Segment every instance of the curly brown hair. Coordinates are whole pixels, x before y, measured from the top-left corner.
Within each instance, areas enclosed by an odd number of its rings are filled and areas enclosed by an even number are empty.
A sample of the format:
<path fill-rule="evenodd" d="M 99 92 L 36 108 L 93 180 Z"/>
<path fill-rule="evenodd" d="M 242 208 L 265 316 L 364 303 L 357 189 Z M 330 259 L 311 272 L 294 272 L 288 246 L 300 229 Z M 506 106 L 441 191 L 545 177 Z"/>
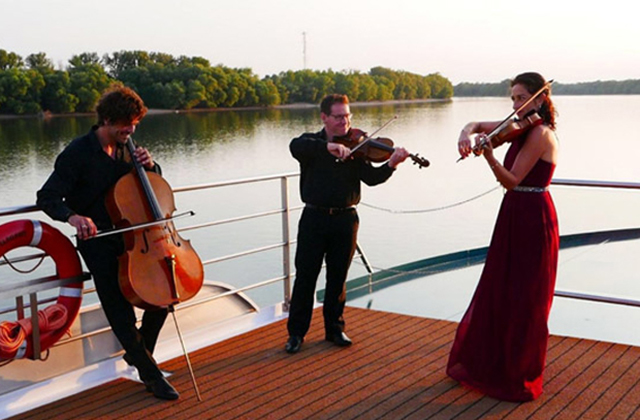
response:
<path fill-rule="evenodd" d="M 108 90 L 104 92 L 96 107 L 96 111 L 98 115 L 98 125 L 103 125 L 107 122 L 114 123 L 128 124 L 135 120 L 140 120 L 145 116 L 148 110 L 144 103 L 137 93 L 128 87 L 120 85 L 112 85 Z"/>
<path fill-rule="evenodd" d="M 543 76 L 535 72 L 529 72 L 520 74 L 513 79 L 510 84 L 511 87 L 519 84 L 525 87 L 530 94 L 534 94 L 539 90 L 547 83 Z M 544 102 L 538 111 L 538 113 L 546 125 L 555 130 L 555 116 L 558 114 L 551 99 L 551 88 L 550 86 L 544 91 L 545 95 Z"/>

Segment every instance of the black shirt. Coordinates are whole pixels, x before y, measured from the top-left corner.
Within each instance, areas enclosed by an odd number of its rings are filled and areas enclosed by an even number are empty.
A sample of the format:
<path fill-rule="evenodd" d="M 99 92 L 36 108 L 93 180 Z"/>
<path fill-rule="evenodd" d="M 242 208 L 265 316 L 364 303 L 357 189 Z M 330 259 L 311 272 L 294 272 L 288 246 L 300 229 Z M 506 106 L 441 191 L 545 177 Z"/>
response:
<path fill-rule="evenodd" d="M 105 205 L 105 198 L 108 192 L 122 176 L 130 172 L 133 168 L 133 164 L 124 159 L 125 154 L 123 145 L 118 144 L 115 160 L 103 151 L 96 133 L 98 126 L 94 126 L 87 134 L 73 140 L 56 159 L 54 170 L 37 195 L 37 205 L 53 219 L 65 222 L 72 214 L 79 214 L 91 218 L 99 230 L 111 228 L 112 224 Z M 159 173 L 161 168 L 156 164 L 153 170 Z"/>
<path fill-rule="evenodd" d="M 301 170 L 300 181 L 300 190 L 302 201 L 309 204 L 324 207 L 338 207 L 343 208 L 357 204 L 360 200 L 360 181 L 370 186 L 376 185 L 384 182 L 390 177 L 395 169 L 391 168 L 387 163 L 378 167 L 374 167 L 367 161 L 361 158 L 351 159 L 341 162 L 327 150 L 327 144 L 326 133 L 324 129 L 317 133 L 306 133 L 299 137 L 292 140 L 290 144 L 290 150 L 294 158 L 299 161 Z"/>

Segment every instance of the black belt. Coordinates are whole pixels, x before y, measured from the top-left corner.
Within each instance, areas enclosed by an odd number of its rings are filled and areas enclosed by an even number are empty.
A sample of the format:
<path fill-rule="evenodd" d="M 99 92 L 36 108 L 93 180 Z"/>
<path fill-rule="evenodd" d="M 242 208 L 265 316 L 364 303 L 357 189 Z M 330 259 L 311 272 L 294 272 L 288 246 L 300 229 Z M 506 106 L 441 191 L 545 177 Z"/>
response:
<path fill-rule="evenodd" d="M 339 208 L 341 207 L 322 207 L 307 203 L 304 207 L 311 209 L 331 215 L 334 215 L 343 213 L 356 210 L 356 206 L 355 205 L 347 207 Z"/>

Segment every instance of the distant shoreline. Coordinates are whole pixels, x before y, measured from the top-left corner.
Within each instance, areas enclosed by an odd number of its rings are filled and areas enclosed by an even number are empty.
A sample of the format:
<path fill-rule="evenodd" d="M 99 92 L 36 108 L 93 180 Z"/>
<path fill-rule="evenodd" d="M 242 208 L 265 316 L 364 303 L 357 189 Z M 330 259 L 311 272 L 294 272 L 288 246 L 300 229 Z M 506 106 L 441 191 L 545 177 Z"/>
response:
<path fill-rule="evenodd" d="M 306 109 L 319 107 L 319 104 L 303 103 L 296 103 L 294 104 L 277 105 L 265 107 L 242 107 L 220 108 L 195 108 L 187 110 L 148 109 L 147 115 L 177 114 L 190 113 L 224 112 L 233 111 L 249 111 L 279 109 Z M 424 99 L 402 100 L 377 101 L 359 102 L 351 102 L 351 106 L 356 107 L 403 104 L 420 103 L 426 103 L 449 102 L 451 98 L 446 99 Z M 94 116 L 96 113 L 73 113 L 55 114 L 48 112 L 45 113 L 41 112 L 37 114 L 21 115 L 16 115 L 0 114 L 0 120 L 7 119 L 19 119 L 36 118 L 46 120 L 52 118 L 69 117 L 90 116 Z"/>

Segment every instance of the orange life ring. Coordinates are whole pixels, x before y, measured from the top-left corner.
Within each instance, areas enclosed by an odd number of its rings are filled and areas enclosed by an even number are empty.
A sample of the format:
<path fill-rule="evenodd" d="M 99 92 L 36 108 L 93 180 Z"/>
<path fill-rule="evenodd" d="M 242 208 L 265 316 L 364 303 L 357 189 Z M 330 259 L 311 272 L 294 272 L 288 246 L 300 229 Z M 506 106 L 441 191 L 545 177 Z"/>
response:
<path fill-rule="evenodd" d="M 0 257 L 17 248 L 27 246 L 35 247 L 43 251 L 51 257 L 56 265 L 57 279 L 76 277 L 82 276 L 82 266 L 76 250 L 71 241 L 58 230 L 47 224 L 36 220 L 17 220 L 0 225 Z M 77 316 L 81 305 L 83 280 L 60 287 L 60 293 L 56 303 L 40 311 L 38 315 L 41 328 L 40 349 L 44 351 L 53 345 L 66 333 Z M 29 318 L 15 322 L 3 322 L 0 331 L 0 359 L 6 360 L 24 358 L 33 358 L 33 350 L 32 335 L 27 332 L 31 322 Z"/>

